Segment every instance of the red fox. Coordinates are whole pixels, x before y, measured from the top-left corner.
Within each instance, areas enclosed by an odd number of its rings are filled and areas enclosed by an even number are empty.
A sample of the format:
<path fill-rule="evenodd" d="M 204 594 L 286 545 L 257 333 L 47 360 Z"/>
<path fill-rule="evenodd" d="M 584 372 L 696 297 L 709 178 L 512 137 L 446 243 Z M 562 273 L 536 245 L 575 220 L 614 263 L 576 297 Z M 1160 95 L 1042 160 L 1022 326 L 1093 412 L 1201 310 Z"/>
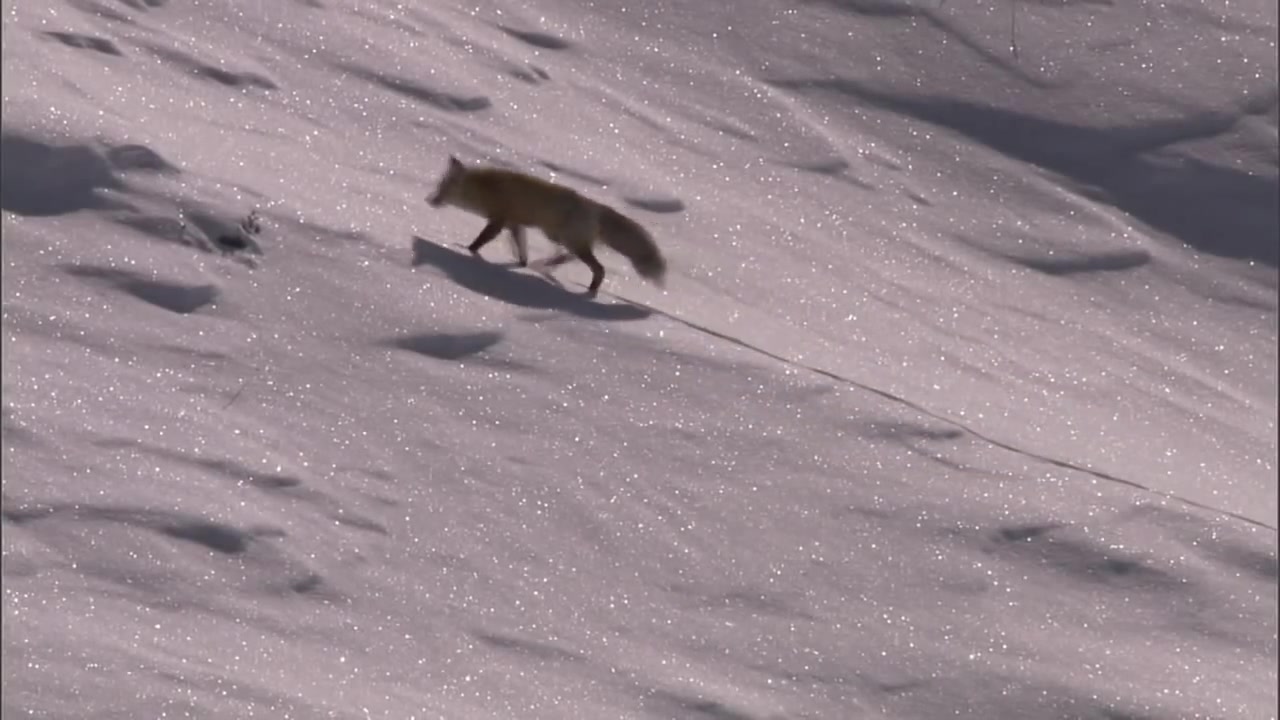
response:
<path fill-rule="evenodd" d="M 565 251 L 537 264 L 546 267 L 562 264 L 575 256 L 593 271 L 587 295 L 595 296 L 605 276 L 604 268 L 592 252 L 596 239 L 629 259 L 639 275 L 662 287 L 667 263 L 649 233 L 636 222 L 607 206 L 590 199 L 567 187 L 514 171 L 489 167 L 468 167 L 451 155 L 447 170 L 434 192 L 427 200 L 432 207 L 455 206 L 486 218 L 488 222 L 468 248 L 475 255 L 505 228 L 509 229 L 520 266 L 528 265 L 523 227 L 536 227 Z"/>

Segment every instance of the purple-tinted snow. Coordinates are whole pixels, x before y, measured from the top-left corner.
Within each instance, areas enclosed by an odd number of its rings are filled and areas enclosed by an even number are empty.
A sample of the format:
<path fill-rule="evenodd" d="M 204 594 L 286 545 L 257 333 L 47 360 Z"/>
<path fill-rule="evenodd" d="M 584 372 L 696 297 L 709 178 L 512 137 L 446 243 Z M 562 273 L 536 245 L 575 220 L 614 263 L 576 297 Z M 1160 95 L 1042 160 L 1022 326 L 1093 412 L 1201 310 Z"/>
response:
<path fill-rule="evenodd" d="M 6 718 L 672 718 L 702 720 L 1009 718 L 1275 718 L 1277 714 L 1277 12 L 1275 0 L 1138 0 L 1017 3 L 1015 57 L 1009 3 L 960 0 L 373 2 L 354 0 L 6 0 L 3 5 L 3 710 Z M 555 279 L 513 268 L 505 238 L 474 259 L 452 246 L 479 233 L 483 220 L 423 202 L 450 154 L 554 178 L 624 212 L 652 230 L 672 267 L 665 290 L 644 283 L 618 254 L 600 253 L 609 273 L 597 301 L 581 298 L 586 267 L 566 264 Z M 257 208 L 261 233 L 238 227 Z M 553 251 L 534 231 L 533 257 Z"/>

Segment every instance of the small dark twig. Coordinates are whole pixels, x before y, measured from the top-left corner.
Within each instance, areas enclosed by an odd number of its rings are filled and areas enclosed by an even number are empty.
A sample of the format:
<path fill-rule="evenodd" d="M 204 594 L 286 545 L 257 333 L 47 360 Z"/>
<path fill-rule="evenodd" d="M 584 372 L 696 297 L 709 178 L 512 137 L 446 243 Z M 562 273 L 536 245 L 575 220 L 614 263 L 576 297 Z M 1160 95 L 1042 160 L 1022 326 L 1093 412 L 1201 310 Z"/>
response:
<path fill-rule="evenodd" d="M 232 397 L 223 407 L 224 410 L 230 407 L 240 396 L 247 385 L 247 380 L 244 380 L 239 387 Z"/>

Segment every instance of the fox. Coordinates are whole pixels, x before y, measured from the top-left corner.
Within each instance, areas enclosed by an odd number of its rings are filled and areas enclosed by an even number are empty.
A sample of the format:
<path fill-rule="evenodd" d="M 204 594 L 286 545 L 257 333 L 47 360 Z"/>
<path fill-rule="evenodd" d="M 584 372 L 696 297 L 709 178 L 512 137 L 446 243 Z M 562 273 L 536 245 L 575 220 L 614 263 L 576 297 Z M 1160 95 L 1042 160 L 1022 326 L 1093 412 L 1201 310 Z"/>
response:
<path fill-rule="evenodd" d="M 519 266 L 529 266 L 524 228 L 537 227 L 562 250 L 550 258 L 534 263 L 539 268 L 550 268 L 577 258 L 591 270 L 593 276 L 586 294 L 594 298 L 605 278 L 605 270 L 593 251 L 597 240 L 627 258 L 640 276 L 660 287 L 664 286 L 667 267 L 666 260 L 650 234 L 638 223 L 609 206 L 586 197 L 572 188 L 516 171 L 492 167 L 465 165 L 451 154 L 445 172 L 434 191 L 425 199 L 434 208 L 454 206 L 485 218 L 488 222 L 467 248 L 475 256 L 505 228 L 509 231 Z"/>

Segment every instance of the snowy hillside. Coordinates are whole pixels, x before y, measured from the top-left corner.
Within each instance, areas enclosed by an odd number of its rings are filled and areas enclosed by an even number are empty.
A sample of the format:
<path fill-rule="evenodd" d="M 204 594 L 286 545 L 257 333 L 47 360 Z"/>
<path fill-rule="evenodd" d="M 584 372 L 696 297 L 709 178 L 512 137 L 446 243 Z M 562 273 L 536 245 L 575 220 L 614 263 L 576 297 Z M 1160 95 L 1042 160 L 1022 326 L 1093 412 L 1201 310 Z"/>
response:
<path fill-rule="evenodd" d="M 418 2 L 383 0 L 3 0 L 3 703 L 4 718 L 675 718 L 697 720 L 1277 717 L 1277 315 L 1280 237 L 1276 3 L 1272 0 L 842 0 Z M 600 250 L 608 274 L 598 299 L 583 297 L 587 267 L 568 263 L 551 280 L 514 266 L 506 239 L 466 254 L 484 219 L 424 202 L 451 155 L 552 178 L 625 213 L 653 232 L 671 267 L 665 288 L 645 283 L 620 255 Z M 555 249 L 532 231 L 535 259 Z M 239 227 L 256 210 L 261 232 Z"/>

